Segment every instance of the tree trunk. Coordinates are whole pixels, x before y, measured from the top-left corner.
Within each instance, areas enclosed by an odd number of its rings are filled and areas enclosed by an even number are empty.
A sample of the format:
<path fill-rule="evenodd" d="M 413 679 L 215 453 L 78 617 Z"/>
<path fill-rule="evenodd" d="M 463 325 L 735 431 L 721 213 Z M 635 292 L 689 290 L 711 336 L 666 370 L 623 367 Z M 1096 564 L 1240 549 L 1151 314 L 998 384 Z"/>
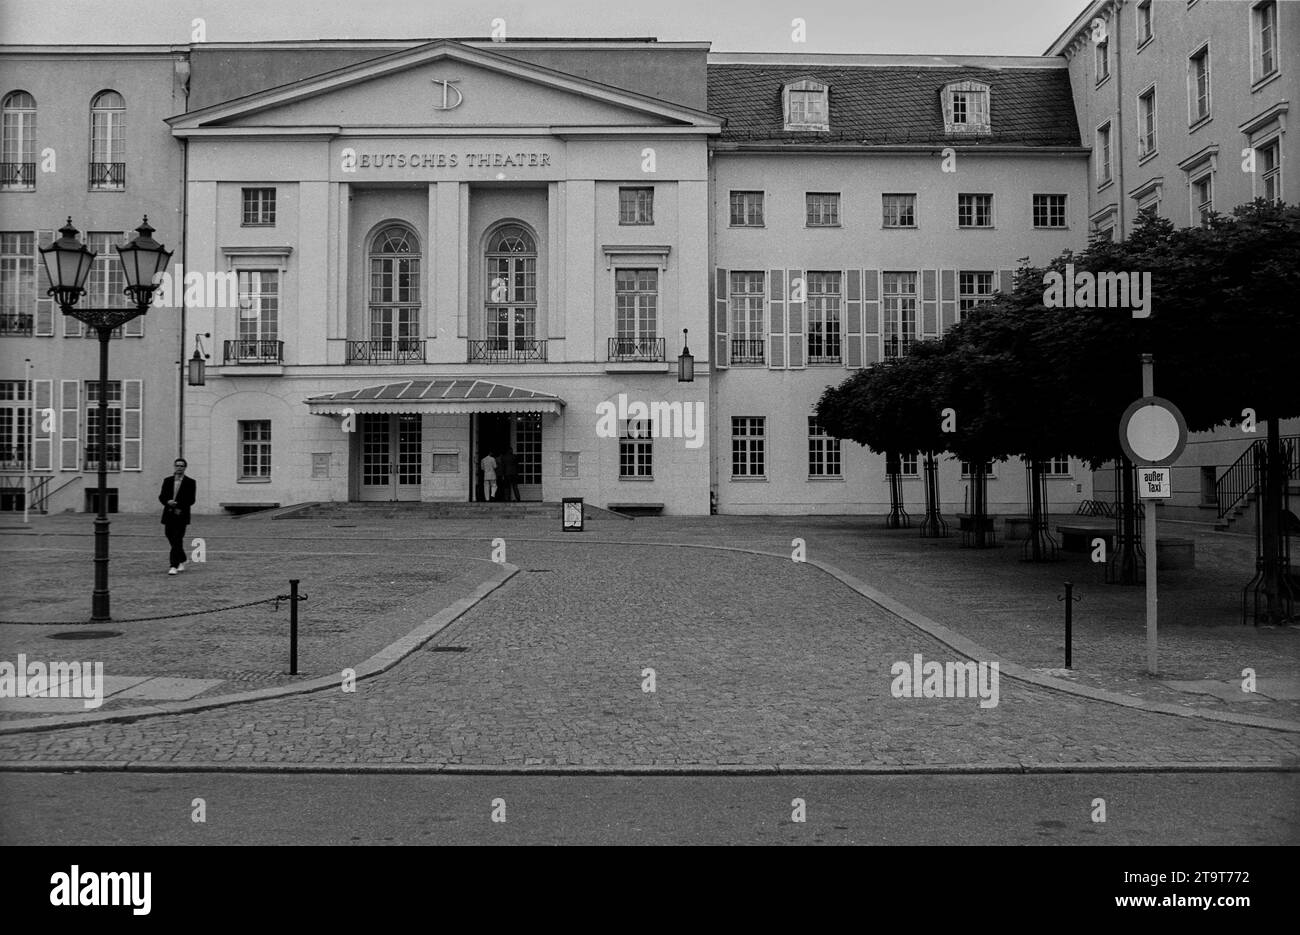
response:
<path fill-rule="evenodd" d="M 1109 584 L 1134 585 L 1143 583 L 1145 555 L 1141 540 L 1141 528 L 1138 520 L 1134 465 L 1126 456 L 1120 455 L 1116 463 L 1116 480 L 1115 531 L 1110 558 L 1107 567 L 1106 579 Z"/>
<path fill-rule="evenodd" d="M 903 505 L 901 477 L 901 457 L 895 453 L 886 453 L 886 468 L 889 485 L 891 505 L 890 512 L 887 518 L 887 528 L 894 529 L 910 527 L 910 519 Z"/>
<path fill-rule="evenodd" d="M 1046 463 L 1039 459 L 1029 459 L 1028 473 L 1029 483 L 1030 528 L 1028 537 L 1022 546 L 1022 561 L 1043 562 L 1056 561 L 1058 557 L 1056 540 L 1050 535 L 1045 483 Z"/>
<path fill-rule="evenodd" d="M 971 462 L 971 510 L 974 540 L 974 547 L 982 549 L 992 545 L 988 529 L 987 496 L 987 476 L 984 459 L 980 458 Z"/>
<path fill-rule="evenodd" d="M 1270 418 L 1263 455 L 1259 460 L 1258 520 L 1260 533 L 1259 550 L 1259 583 L 1256 589 L 1255 622 L 1270 625 L 1282 625 L 1290 619 L 1293 609 L 1293 600 L 1285 554 L 1283 515 L 1290 470 L 1288 451 L 1281 445 L 1280 419 Z"/>
<path fill-rule="evenodd" d="M 950 535 L 948 525 L 941 516 L 941 506 L 940 491 L 937 473 L 937 459 L 935 453 L 931 451 L 926 453 L 924 461 L 925 505 L 925 517 L 919 528 L 920 536 L 925 537 L 946 537 Z"/>

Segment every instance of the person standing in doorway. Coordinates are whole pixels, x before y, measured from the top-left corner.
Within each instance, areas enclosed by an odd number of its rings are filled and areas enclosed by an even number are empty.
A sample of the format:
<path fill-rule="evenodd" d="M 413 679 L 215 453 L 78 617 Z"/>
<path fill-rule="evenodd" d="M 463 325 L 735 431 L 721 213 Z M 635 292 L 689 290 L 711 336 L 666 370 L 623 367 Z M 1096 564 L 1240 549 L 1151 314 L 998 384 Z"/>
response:
<path fill-rule="evenodd" d="M 164 505 L 161 522 L 164 526 L 165 534 L 170 546 L 168 575 L 174 575 L 186 569 L 186 555 L 184 541 L 186 528 L 190 521 L 190 508 L 196 501 L 196 482 L 185 474 L 187 463 L 182 457 L 174 461 L 174 473 L 163 481 L 158 500 Z"/>
<path fill-rule="evenodd" d="M 497 461 L 490 449 L 481 460 L 480 464 L 483 477 L 483 492 L 486 500 L 491 501 L 495 499 L 497 483 Z"/>
<path fill-rule="evenodd" d="M 506 445 L 498 461 L 498 473 L 500 478 L 501 500 L 506 501 L 516 501 L 520 500 L 517 482 L 517 460 L 511 447 Z"/>

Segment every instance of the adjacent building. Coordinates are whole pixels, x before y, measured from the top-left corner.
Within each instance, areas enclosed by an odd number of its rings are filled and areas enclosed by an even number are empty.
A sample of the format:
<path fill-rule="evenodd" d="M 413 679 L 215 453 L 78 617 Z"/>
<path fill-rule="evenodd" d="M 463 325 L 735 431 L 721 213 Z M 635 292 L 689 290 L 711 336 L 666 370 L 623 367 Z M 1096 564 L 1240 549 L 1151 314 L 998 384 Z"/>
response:
<path fill-rule="evenodd" d="M 105 308 L 125 303 L 122 274 L 113 246 L 132 234 L 146 214 L 159 240 L 179 253 L 184 237 L 183 148 L 169 131 L 164 119 L 186 107 L 187 50 L 156 46 L 71 47 L 6 47 L 0 55 L 0 509 L 22 511 L 24 502 L 46 511 L 97 510 L 98 336 L 53 304 L 38 249 L 50 244 L 69 217 L 96 254 L 84 303 Z M 155 508 L 160 478 L 169 472 L 177 450 L 182 312 L 177 308 L 157 308 L 117 330 L 110 348 L 108 508 L 132 512 Z"/>
<path fill-rule="evenodd" d="M 1091 232 L 1109 238 L 1129 235 L 1140 212 L 1152 211 L 1180 226 L 1198 225 L 1209 211 L 1230 212 L 1234 206 L 1260 198 L 1300 202 L 1300 181 L 1294 168 L 1300 161 L 1300 139 L 1288 127 L 1290 101 L 1300 101 L 1300 77 L 1295 56 L 1300 47 L 1300 5 L 1276 0 L 1096 0 L 1086 7 L 1046 52 L 1067 61 L 1080 136 L 1091 148 L 1087 214 Z M 1261 434 L 1229 429 L 1194 435 L 1172 473 L 1174 496 L 1164 507 L 1165 516 L 1191 520 L 1214 519 L 1219 510 L 1216 482 Z M 1102 471 L 1096 485 L 1108 496 L 1114 487 L 1112 470 Z M 1300 420 L 1283 424 L 1283 435 L 1300 434 Z M 1155 382 L 1158 394 L 1161 370 L 1157 360 Z"/>

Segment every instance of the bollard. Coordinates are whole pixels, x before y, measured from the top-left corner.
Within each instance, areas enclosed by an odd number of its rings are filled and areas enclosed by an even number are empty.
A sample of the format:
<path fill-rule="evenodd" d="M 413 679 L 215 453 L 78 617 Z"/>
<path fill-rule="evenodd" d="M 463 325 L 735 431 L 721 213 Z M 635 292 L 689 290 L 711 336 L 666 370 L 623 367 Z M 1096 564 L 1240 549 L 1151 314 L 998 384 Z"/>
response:
<path fill-rule="evenodd" d="M 297 649 L 298 627 L 298 588 L 300 579 L 290 579 L 290 675 L 297 675 Z"/>
<path fill-rule="evenodd" d="M 1073 583 L 1064 581 L 1065 593 L 1064 597 L 1058 596 L 1056 600 L 1065 602 L 1065 668 L 1072 668 L 1072 605 L 1081 599 L 1072 596 Z"/>

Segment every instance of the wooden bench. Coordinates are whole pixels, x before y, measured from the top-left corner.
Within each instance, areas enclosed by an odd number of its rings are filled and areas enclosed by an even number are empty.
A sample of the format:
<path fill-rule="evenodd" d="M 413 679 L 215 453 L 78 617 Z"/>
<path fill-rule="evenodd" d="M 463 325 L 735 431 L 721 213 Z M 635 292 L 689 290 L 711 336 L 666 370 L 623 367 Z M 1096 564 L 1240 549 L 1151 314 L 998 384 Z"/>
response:
<path fill-rule="evenodd" d="M 1093 538 L 1102 538 L 1106 543 L 1107 555 L 1114 546 L 1114 523 L 1076 523 L 1057 525 L 1056 530 L 1062 537 L 1062 549 L 1073 552 L 1091 552 Z M 1172 537 L 1158 537 L 1157 542 L 1157 570 L 1180 570 L 1195 568 L 1195 542 L 1192 538 Z"/>
<path fill-rule="evenodd" d="M 1104 539 L 1108 550 L 1112 547 L 1115 531 L 1115 525 L 1113 521 L 1076 522 L 1056 525 L 1056 532 L 1062 536 L 1062 547 L 1065 551 L 1076 552 L 1086 552 L 1092 550 L 1092 541 L 1095 537 Z"/>
<path fill-rule="evenodd" d="M 651 515 L 662 514 L 665 505 L 661 503 L 609 503 L 606 508 L 611 511 L 632 515 Z"/>
<path fill-rule="evenodd" d="M 223 502 L 218 505 L 231 513 L 237 515 L 279 508 L 282 505 L 278 502 Z"/>
<path fill-rule="evenodd" d="M 1027 516 L 1015 515 L 1008 515 L 1003 517 L 1003 537 L 1007 541 L 1028 539 L 1031 519 Z"/>
<path fill-rule="evenodd" d="M 973 544 L 977 531 L 974 514 L 965 513 L 957 514 L 964 547 Z M 991 515 L 986 515 L 981 524 L 983 531 L 987 534 L 986 543 L 991 545 L 996 543 L 995 518 Z"/>

